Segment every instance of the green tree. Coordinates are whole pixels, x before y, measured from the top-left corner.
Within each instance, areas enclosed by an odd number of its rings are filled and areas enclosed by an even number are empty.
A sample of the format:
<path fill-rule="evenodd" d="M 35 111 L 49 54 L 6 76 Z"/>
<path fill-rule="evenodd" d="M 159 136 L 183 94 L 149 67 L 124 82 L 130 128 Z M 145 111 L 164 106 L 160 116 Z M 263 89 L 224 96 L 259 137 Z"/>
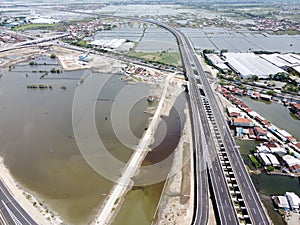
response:
<path fill-rule="evenodd" d="M 222 49 L 221 52 L 221 54 L 229 52 L 228 51 L 228 49 Z"/>
<path fill-rule="evenodd" d="M 252 80 L 257 81 L 258 81 L 259 77 L 257 75 L 253 75 L 252 78 Z"/>
<path fill-rule="evenodd" d="M 270 90 L 266 92 L 268 93 L 266 94 L 274 96 L 276 92 L 274 90 Z"/>

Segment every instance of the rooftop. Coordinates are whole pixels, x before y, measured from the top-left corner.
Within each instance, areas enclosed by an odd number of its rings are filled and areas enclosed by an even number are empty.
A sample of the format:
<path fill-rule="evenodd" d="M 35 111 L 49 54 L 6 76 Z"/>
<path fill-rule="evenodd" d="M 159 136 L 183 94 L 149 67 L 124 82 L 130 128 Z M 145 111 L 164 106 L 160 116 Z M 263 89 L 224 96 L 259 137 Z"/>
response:
<path fill-rule="evenodd" d="M 276 196 L 275 195 L 274 200 L 278 207 L 283 208 L 290 208 L 289 205 L 288 201 L 286 197 L 287 196 Z"/>
<path fill-rule="evenodd" d="M 245 118 L 235 118 L 233 119 L 234 123 L 251 123 L 253 122 L 249 119 Z"/>
<path fill-rule="evenodd" d="M 281 72 L 285 73 L 285 71 L 269 62 L 258 56 L 253 53 L 225 53 L 223 54 L 226 58 L 226 60 L 230 66 L 234 68 L 237 72 L 241 74 L 241 76 L 246 78 L 255 75 L 257 75 L 259 78 L 268 79 L 270 74 L 276 74 Z"/>

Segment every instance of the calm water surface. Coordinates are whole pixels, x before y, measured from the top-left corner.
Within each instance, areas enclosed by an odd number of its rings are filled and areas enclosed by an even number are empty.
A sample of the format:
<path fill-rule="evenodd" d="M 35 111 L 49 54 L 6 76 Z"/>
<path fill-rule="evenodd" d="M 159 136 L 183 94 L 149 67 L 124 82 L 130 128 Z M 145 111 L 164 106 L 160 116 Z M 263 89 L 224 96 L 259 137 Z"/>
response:
<path fill-rule="evenodd" d="M 156 176 L 151 173 L 144 172 L 142 176 L 136 175 L 138 176 L 134 179 L 139 182 L 153 182 L 153 185 L 140 186 L 136 187 L 127 194 L 124 204 L 114 222 L 113 225 L 122 225 L 126 224 L 137 225 L 150 225 L 154 218 L 154 216 L 164 183 L 165 179 L 167 176 L 173 159 L 172 154 L 176 148 L 180 139 L 184 127 L 185 119 L 184 110 L 186 106 L 186 93 L 184 92 L 178 96 L 168 116 L 162 117 L 163 121 L 159 124 L 158 129 L 154 136 L 155 140 L 152 146 L 152 151 L 147 156 L 142 166 L 149 165 L 156 166 L 153 171 L 157 171 Z M 159 165 L 157 164 L 164 161 L 163 165 Z M 159 180 L 157 174 L 159 174 Z"/>
<path fill-rule="evenodd" d="M 82 71 L 51 75 L 45 79 L 40 79 L 41 73 L 31 71 L 48 70 L 49 66 L 40 65 L 32 67 L 28 66 L 17 67 L 10 72 L 6 71 L 0 81 L 0 110 L 1 114 L 0 121 L 0 144 L 1 154 L 5 159 L 5 163 L 15 178 L 25 187 L 36 194 L 52 208 L 69 224 L 86 225 L 95 213 L 106 196 L 102 195 L 108 193 L 113 183 L 96 173 L 86 162 L 80 154 L 73 136 L 72 121 L 72 105 L 74 93 Z M 111 121 L 105 119 L 110 112 L 113 101 L 99 100 L 96 106 L 96 121 L 98 132 L 105 145 L 112 155 L 117 156 L 120 160 L 125 161 L 130 157 L 131 151 L 118 142 L 112 131 Z M 135 119 L 130 121 L 132 131 L 140 137 L 148 123 L 149 115 L 143 113 L 147 106 L 146 100 L 141 100 L 135 104 L 131 112 L 131 118 Z M 114 74 L 107 83 L 99 98 L 109 98 L 113 100 L 116 96 L 119 89 L 127 84 L 120 81 L 120 76 Z M 30 89 L 25 88 L 29 84 L 47 84 L 52 86 L 52 90 Z M 104 81 L 111 74 L 91 74 Z M 140 85 L 131 85 L 133 89 Z M 61 89 L 62 84 L 67 89 Z M 149 213 L 146 209 L 145 214 Z"/>
<path fill-rule="evenodd" d="M 294 119 L 287 108 L 280 104 L 274 103 L 267 103 L 260 101 L 254 100 L 250 98 L 246 97 L 242 97 L 241 100 L 253 110 L 257 112 L 262 116 L 269 120 L 275 125 L 282 129 L 286 130 L 287 131 L 299 140 L 300 140 L 300 120 Z"/>

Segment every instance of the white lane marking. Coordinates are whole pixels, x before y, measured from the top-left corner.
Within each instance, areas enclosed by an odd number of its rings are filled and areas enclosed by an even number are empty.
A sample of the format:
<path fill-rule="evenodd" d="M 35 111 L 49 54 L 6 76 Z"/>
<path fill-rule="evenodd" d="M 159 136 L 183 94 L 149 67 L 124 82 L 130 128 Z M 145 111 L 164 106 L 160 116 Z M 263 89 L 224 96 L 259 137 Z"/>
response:
<path fill-rule="evenodd" d="M 5 225 L 9 225 L 6 220 L 3 214 L 2 215 L 2 210 L 0 213 L 1 224 Z"/>
<path fill-rule="evenodd" d="M 12 219 L 14 223 L 14 224 L 21 225 L 22 225 L 22 224 L 11 211 L 2 199 L 1 201 L 5 208 L 8 212 L 8 213 Z"/>
<path fill-rule="evenodd" d="M 31 224 L 19 210 L 13 202 L 13 200 L 12 202 L 9 196 L 8 196 L 2 188 L 0 185 L 0 189 L 5 196 L 10 202 L 12 205 L 24 219 L 28 224 Z"/>

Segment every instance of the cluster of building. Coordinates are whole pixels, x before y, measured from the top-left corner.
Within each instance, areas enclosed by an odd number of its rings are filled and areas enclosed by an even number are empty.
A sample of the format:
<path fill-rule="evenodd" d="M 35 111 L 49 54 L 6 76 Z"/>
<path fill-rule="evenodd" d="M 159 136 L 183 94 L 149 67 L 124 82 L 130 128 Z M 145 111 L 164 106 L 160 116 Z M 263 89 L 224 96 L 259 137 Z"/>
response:
<path fill-rule="evenodd" d="M 264 167 L 273 166 L 275 170 L 276 169 L 280 169 L 282 173 L 290 173 L 290 172 L 294 174 L 300 173 L 300 165 L 299 154 L 297 153 L 298 154 L 298 158 L 297 158 L 293 155 L 288 154 L 288 150 L 286 149 L 284 145 L 280 145 L 280 144 L 274 141 L 269 141 L 256 146 L 256 151 L 254 155 L 262 164 Z"/>
<path fill-rule="evenodd" d="M 85 37 L 93 36 L 94 35 L 96 31 L 107 30 L 109 30 L 116 26 L 115 24 L 107 23 L 101 20 L 95 19 L 97 20 L 94 20 L 86 22 L 79 22 L 73 25 L 70 25 L 68 29 L 69 34 L 70 32 L 70 37 L 73 39 L 82 39 Z"/>
<path fill-rule="evenodd" d="M 162 73 L 155 70 L 149 70 L 145 68 L 131 64 L 121 69 L 125 72 L 125 74 L 128 76 L 132 76 L 139 80 L 149 83 L 155 84 L 156 83 L 163 83 L 164 81 L 165 76 Z"/>
<path fill-rule="evenodd" d="M 272 54 L 265 54 L 243 53 L 224 53 L 220 55 L 214 54 L 205 54 L 206 59 L 210 61 L 212 65 L 213 65 L 221 71 L 226 72 L 229 70 L 233 71 L 242 78 L 245 79 L 253 77 L 255 74 L 260 79 L 269 79 L 271 75 L 275 75 L 281 73 L 287 73 L 288 70 L 292 70 L 296 73 L 300 74 L 300 55 L 291 53 L 287 54 L 280 54 L 276 53 Z M 300 79 L 295 76 L 295 80 L 300 84 Z"/>
<path fill-rule="evenodd" d="M 264 91 L 260 92 L 252 90 L 247 90 L 238 88 L 236 85 L 228 85 L 223 87 L 227 90 L 225 94 L 228 98 L 232 101 L 234 97 L 231 95 L 248 96 L 254 99 L 268 101 L 280 102 L 286 106 L 294 115 L 300 118 L 300 103 L 295 102 L 291 101 L 290 102 L 288 101 L 284 98 L 281 99 L 275 96 L 272 96 L 267 94 L 266 95 Z M 274 89 L 275 92 L 280 93 L 280 88 L 275 88 L 277 89 Z M 257 86 L 261 86 L 263 84 L 256 82 L 254 82 Z"/>
<path fill-rule="evenodd" d="M 259 31 L 269 31 L 273 32 L 288 31 L 296 31 L 300 32 L 300 23 L 291 20 L 279 19 L 271 19 L 261 18 L 257 20 L 255 20 L 255 24 L 251 27 L 249 28 L 250 30 Z"/>
<path fill-rule="evenodd" d="M 300 206 L 300 197 L 296 194 L 293 192 L 286 192 L 285 195 L 281 196 L 272 196 L 273 201 L 276 206 L 276 207 L 281 208 L 287 211 L 290 210 L 299 210 Z"/>
<path fill-rule="evenodd" d="M 18 17 L 17 17 L 1 16 L 0 20 L 0 24 L 3 26 L 10 27 L 14 27 L 25 23 L 25 22 L 24 18 Z"/>
<path fill-rule="evenodd" d="M 187 16 L 181 15 L 181 18 L 175 21 L 177 24 L 183 27 L 194 27 L 192 28 L 198 27 L 202 28 L 203 27 L 212 27 L 210 26 L 219 27 L 223 27 L 221 28 L 228 27 L 234 27 L 238 25 L 234 22 L 225 18 L 226 17 L 216 17 L 210 18 L 206 17 L 200 18 L 198 16 L 197 21 L 198 22 L 193 22 L 196 20 L 192 19 L 191 20 L 191 16 L 189 13 Z"/>
<path fill-rule="evenodd" d="M 271 101 L 272 100 L 272 96 L 252 90 L 248 90 L 240 89 L 234 86 L 229 85 L 224 87 L 227 89 L 228 93 L 243 96 L 249 96 L 254 99 L 258 99 L 267 101 Z"/>
<path fill-rule="evenodd" d="M 23 37 L 23 36 L 12 33 L 6 32 L 0 34 L 0 46 L 4 45 L 6 43 L 16 43 L 21 42 L 26 40 L 27 39 Z"/>
<path fill-rule="evenodd" d="M 245 127 L 254 129 L 255 125 L 252 121 L 257 122 L 261 126 L 269 130 L 278 138 L 283 142 L 293 142 L 297 140 L 287 132 L 278 128 L 269 121 L 261 116 L 256 112 L 251 109 L 239 99 L 234 96 L 233 93 L 236 93 L 237 88 L 232 88 L 232 86 L 227 86 L 225 87 L 221 87 L 221 91 L 222 95 L 238 107 L 236 108 L 229 108 L 227 109 L 229 117 L 233 118 L 231 124 L 235 127 Z M 268 137 L 263 133 L 260 129 L 256 129 L 257 133 L 256 138 L 261 139 L 267 139 Z M 252 134 L 251 130 L 248 134 Z M 254 94 L 257 96 L 258 93 Z M 297 105 L 299 104 L 294 104 Z"/>
<path fill-rule="evenodd" d="M 256 151 L 254 155 L 265 167 L 270 166 L 280 169 L 285 173 L 300 173 L 300 143 L 288 132 L 277 127 L 256 112 L 251 109 L 239 99 L 233 96 L 227 88 L 221 86 L 221 91 L 223 96 L 233 103 L 237 107 L 227 107 L 227 111 L 231 126 L 235 131 L 236 136 L 240 138 L 253 139 L 264 141 L 267 141 L 256 147 Z"/>
<path fill-rule="evenodd" d="M 53 24 L 60 23 L 61 21 L 48 16 L 32 15 L 28 17 L 11 17 L 9 18 L 5 17 L 1 18 L 1 24 L 4 26 L 12 28 L 15 27 L 26 24 Z"/>

